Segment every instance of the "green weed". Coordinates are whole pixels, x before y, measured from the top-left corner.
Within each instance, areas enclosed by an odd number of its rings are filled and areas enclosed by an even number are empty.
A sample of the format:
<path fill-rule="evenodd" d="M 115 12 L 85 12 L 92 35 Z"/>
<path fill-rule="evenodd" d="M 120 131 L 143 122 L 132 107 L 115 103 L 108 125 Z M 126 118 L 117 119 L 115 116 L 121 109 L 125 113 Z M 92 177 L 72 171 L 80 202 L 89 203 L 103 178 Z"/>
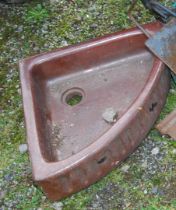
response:
<path fill-rule="evenodd" d="M 44 8 L 41 4 L 37 4 L 34 8 L 30 8 L 27 12 L 27 14 L 25 18 L 26 21 L 30 23 L 31 22 L 40 22 L 47 18 L 48 18 L 49 15 L 47 9 Z"/>

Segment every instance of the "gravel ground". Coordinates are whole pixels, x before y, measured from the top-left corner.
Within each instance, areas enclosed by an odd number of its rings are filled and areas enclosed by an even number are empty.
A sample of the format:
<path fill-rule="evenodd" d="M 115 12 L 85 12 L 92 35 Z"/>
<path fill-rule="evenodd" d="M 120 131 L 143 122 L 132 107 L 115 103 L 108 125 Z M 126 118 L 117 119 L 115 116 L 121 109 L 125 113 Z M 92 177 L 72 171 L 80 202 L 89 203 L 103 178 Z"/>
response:
<path fill-rule="evenodd" d="M 122 29 L 130 27 L 131 23 L 126 17 L 129 1 L 125 0 L 106 0 L 88 1 L 78 0 L 74 1 L 58 0 L 53 0 L 49 1 L 33 1 L 17 5 L 7 5 L 0 3 L 0 77 L 0 144 L 0 209 L 66 209 L 108 210 L 121 209 L 147 209 L 151 210 L 164 209 L 176 209 L 176 166 L 175 162 L 176 158 L 176 143 L 169 138 L 160 136 L 156 130 L 152 130 L 150 134 L 143 142 L 140 146 L 121 166 L 114 170 L 107 176 L 87 189 L 68 198 L 59 202 L 50 202 L 42 192 L 40 188 L 36 187 L 32 180 L 32 172 L 30 163 L 28 156 L 26 144 L 21 93 L 18 68 L 18 61 L 25 57 L 60 47 L 69 45 Z M 174 108 L 176 103 L 176 93 L 174 84 L 168 98 L 167 104 L 160 118 L 162 118 Z M 142 7 L 139 3 L 138 7 L 139 13 L 138 17 L 140 22 L 145 22 L 152 19 L 150 15 L 146 11 L 142 12 Z"/>
<path fill-rule="evenodd" d="M 152 183 L 152 186 L 144 184 L 149 183 L 154 179 L 154 180 L 158 178 L 158 174 L 163 174 L 169 172 L 175 174 L 176 166 L 175 162 L 167 162 L 167 165 L 161 164 L 164 160 L 168 154 L 168 152 L 166 148 L 167 142 L 156 142 L 151 139 L 147 138 L 145 140 L 137 150 L 126 161 L 119 169 L 122 173 L 126 182 L 134 189 L 140 189 L 141 193 L 148 196 L 158 196 L 164 200 L 167 196 L 171 199 L 167 193 L 169 190 L 173 191 L 174 190 L 170 184 L 170 183 L 165 182 L 164 186 L 159 186 L 159 183 Z M 131 195 L 127 196 L 129 188 L 125 188 L 117 184 L 111 183 L 106 185 L 103 189 L 97 192 L 88 209 L 92 210 L 93 209 L 105 210 L 112 209 L 129 209 L 133 202 L 130 196 Z M 153 156 L 152 150 L 158 148 L 159 152 Z M 175 192 L 171 195 L 173 199 L 176 198 L 176 194 Z M 143 202 L 141 201 L 135 201 L 138 202 Z"/>

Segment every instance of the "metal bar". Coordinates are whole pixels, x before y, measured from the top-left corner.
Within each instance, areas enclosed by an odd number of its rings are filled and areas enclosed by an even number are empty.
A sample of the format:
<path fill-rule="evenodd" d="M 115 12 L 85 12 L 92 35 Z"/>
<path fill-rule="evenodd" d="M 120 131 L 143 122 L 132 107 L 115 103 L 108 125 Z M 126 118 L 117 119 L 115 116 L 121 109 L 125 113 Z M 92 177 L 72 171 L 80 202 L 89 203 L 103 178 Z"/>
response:
<path fill-rule="evenodd" d="M 133 0 L 132 4 L 128 11 L 128 15 L 130 19 L 131 21 L 132 19 L 132 22 L 146 35 L 149 39 L 151 36 L 151 34 L 140 25 L 134 17 L 133 18 L 132 12 L 134 9 L 136 5 L 137 1 L 138 0 Z"/>

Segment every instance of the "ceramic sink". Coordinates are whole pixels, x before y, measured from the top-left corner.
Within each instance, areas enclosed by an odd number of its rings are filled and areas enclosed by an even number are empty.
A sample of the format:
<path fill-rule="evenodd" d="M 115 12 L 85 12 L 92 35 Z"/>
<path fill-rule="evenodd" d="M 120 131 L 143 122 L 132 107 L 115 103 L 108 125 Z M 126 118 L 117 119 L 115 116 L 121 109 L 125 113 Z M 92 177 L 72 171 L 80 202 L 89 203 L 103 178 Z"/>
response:
<path fill-rule="evenodd" d="M 150 130 L 160 113 L 165 102 L 169 87 L 170 81 L 170 76 L 163 63 L 152 54 L 145 46 L 146 38 L 139 29 L 134 28 L 104 36 L 84 43 L 59 49 L 54 51 L 38 55 L 25 59 L 20 62 L 20 70 L 27 135 L 28 146 L 33 170 L 33 179 L 41 186 L 48 197 L 53 200 L 58 200 L 63 198 L 91 185 L 109 172 L 134 151 Z M 143 26 L 153 34 L 161 28 L 161 24 L 157 22 Z"/>

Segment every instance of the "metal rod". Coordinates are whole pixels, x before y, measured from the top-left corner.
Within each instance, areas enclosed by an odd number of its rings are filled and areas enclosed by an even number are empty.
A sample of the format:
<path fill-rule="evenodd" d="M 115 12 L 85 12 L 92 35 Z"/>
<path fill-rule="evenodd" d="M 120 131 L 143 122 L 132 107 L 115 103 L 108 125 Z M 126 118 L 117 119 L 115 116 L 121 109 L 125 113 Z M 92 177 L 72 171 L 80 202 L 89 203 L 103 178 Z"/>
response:
<path fill-rule="evenodd" d="M 133 0 L 132 3 L 132 4 L 129 9 L 128 11 L 128 15 L 129 17 L 140 30 L 149 38 L 151 37 L 151 34 L 140 25 L 134 17 L 133 18 L 132 12 L 134 9 L 136 5 L 137 1 L 138 0 Z"/>

